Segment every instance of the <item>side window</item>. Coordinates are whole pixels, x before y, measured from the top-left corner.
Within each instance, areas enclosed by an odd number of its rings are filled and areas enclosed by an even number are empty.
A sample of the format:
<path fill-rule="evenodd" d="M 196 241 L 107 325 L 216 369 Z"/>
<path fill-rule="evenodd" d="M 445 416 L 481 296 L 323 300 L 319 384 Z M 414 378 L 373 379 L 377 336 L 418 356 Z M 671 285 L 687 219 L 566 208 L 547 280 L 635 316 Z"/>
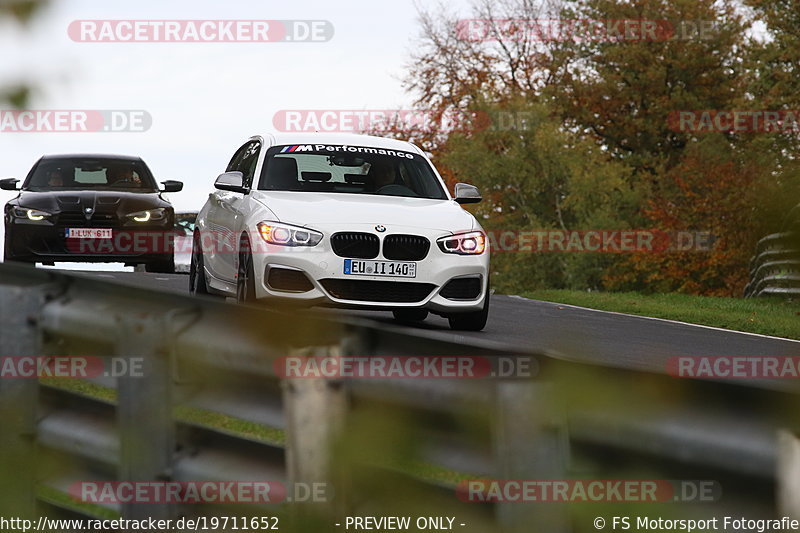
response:
<path fill-rule="evenodd" d="M 237 150 L 231 159 L 226 169 L 226 172 L 234 171 L 239 169 L 239 165 L 245 153 L 252 143 L 248 142 Z"/>
<path fill-rule="evenodd" d="M 254 175 L 261 147 L 260 141 L 253 141 L 247 145 L 236 170 L 241 171 L 244 177 L 244 183 L 248 188 L 252 186 L 252 182 Z"/>

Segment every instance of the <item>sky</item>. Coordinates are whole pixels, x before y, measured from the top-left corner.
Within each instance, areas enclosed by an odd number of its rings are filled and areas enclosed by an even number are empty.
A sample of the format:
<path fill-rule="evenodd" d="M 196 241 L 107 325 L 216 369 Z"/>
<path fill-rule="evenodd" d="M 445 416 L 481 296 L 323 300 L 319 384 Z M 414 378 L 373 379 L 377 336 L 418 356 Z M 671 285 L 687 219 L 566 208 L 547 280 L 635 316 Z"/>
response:
<path fill-rule="evenodd" d="M 216 176 L 223 171 L 232 154 L 249 136 L 273 132 L 273 114 L 284 109 L 408 109 L 413 98 L 401 87 L 410 58 L 420 33 L 418 6 L 413 0 L 377 1 L 362 0 L 277 2 L 264 0 L 153 1 L 55 0 L 25 29 L 10 21 L 0 21 L 0 79 L 5 85 L 21 79 L 34 85 L 36 91 L 27 107 L 34 110 L 144 110 L 153 120 L 147 132 L 47 133 L 0 132 L 0 177 L 24 178 L 33 163 L 43 154 L 78 152 L 115 153 L 142 156 L 158 180 L 173 179 L 184 181 L 185 191 L 169 196 L 178 211 L 197 211 L 205 201 Z M 233 43 L 164 43 L 74 42 L 66 29 L 75 20 L 174 20 L 178 19 L 209 20 L 323 20 L 331 22 L 335 34 L 328 42 Z M 448 11 L 469 15 L 469 0 L 448 1 Z M 13 194 L 0 192 L 0 201 L 4 202 Z"/>

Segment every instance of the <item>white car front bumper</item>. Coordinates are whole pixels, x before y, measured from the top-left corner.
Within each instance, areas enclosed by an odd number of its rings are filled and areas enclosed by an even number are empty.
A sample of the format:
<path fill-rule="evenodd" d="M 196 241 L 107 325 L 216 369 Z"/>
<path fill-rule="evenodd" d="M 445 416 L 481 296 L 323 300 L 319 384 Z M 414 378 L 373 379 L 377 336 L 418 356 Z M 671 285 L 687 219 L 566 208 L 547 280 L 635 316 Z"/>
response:
<path fill-rule="evenodd" d="M 313 305 L 328 305 L 348 307 L 397 309 L 402 308 L 423 308 L 439 314 L 480 311 L 488 288 L 489 250 L 479 255 L 460 255 L 441 252 L 435 240 L 451 233 L 412 227 L 393 227 L 385 233 L 377 233 L 373 226 L 359 225 L 338 226 L 334 232 L 315 226 L 316 230 L 323 232 L 324 238 L 318 245 L 311 247 L 287 247 L 253 242 L 253 264 L 256 281 L 256 296 L 260 299 L 275 298 Z M 406 234 L 426 237 L 431 243 L 425 259 L 416 261 L 416 276 L 413 278 L 344 274 L 345 257 L 337 255 L 332 248 L 331 235 L 338 232 L 359 232 L 376 235 L 381 241 L 380 254 L 373 260 L 387 260 L 383 254 L 383 241 L 388 235 Z M 308 280 L 308 290 L 294 291 L 276 289 L 270 282 L 272 271 L 283 269 L 303 272 Z M 453 285 L 442 295 L 442 290 L 452 279 L 467 278 L 476 281 L 458 282 L 462 288 L 471 287 L 466 292 L 453 290 Z M 469 299 L 456 297 L 468 294 Z M 253 239 L 260 239 L 255 231 Z"/>

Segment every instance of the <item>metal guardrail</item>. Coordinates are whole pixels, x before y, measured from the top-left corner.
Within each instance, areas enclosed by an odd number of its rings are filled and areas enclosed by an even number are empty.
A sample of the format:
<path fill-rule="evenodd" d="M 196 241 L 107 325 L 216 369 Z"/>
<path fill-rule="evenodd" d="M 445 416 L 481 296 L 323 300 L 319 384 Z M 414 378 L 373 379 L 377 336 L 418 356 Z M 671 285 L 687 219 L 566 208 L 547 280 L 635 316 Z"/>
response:
<path fill-rule="evenodd" d="M 755 255 L 752 259 L 750 265 L 750 282 L 744 290 L 744 297 L 753 297 L 771 295 L 800 295 L 800 234 L 793 232 L 783 232 L 766 236 L 758 242 Z"/>
<path fill-rule="evenodd" d="M 755 254 L 751 259 L 749 273 L 750 280 L 744 291 L 744 297 L 752 297 L 778 295 L 800 296 L 800 204 L 790 211 L 785 220 L 781 232 L 768 235 L 757 242 Z"/>
<path fill-rule="evenodd" d="M 583 529 L 569 508 L 555 503 L 468 503 L 457 499 L 452 479 L 468 478 L 552 480 L 573 477 L 610 478 L 605 460 L 611 454 L 626 473 L 637 472 L 639 478 L 666 479 L 692 473 L 720 480 L 731 507 L 769 512 L 773 499 L 752 496 L 752 483 L 779 490 L 777 432 L 797 429 L 796 387 L 768 388 L 751 384 L 698 381 L 617 368 L 598 367 L 460 336 L 382 325 L 356 319 L 279 312 L 127 287 L 50 271 L 0 264 L 0 345 L 3 356 L 58 355 L 142 357 L 144 378 L 128 376 L 98 382 L 116 391 L 116 401 L 104 400 L 48 381 L 0 379 L 0 515 L 25 516 L 48 513 L 97 515 L 97 509 L 71 505 L 52 497 L 80 480 L 272 480 L 294 487 L 324 482 L 333 488 L 333 501 L 318 505 L 216 506 L 129 503 L 105 506 L 126 518 L 274 514 L 287 517 L 289 531 L 317 530 L 348 514 L 425 513 L 454 516 L 469 526 L 465 531 L 528 531 L 532 522 L 549 532 Z M 456 355 L 527 358 L 538 371 L 533 379 L 415 380 L 280 379 L 274 361 L 286 356 L 384 356 Z M 256 427 L 282 430 L 285 441 L 237 431 L 185 414 L 185 409 L 223 414 Z M 429 468 L 445 475 L 429 475 Z"/>

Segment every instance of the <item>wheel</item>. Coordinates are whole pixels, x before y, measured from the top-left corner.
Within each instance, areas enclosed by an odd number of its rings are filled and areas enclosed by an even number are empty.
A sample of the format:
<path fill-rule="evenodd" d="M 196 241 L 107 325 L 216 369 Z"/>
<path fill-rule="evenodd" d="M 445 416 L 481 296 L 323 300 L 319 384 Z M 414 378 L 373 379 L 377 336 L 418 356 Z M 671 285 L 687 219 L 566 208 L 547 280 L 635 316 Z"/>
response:
<path fill-rule="evenodd" d="M 151 262 L 145 264 L 145 271 L 151 273 L 175 273 L 174 259 L 173 255 L 169 255 L 159 260 Z"/>
<path fill-rule="evenodd" d="M 423 309 L 397 309 L 393 311 L 393 315 L 395 319 L 400 322 L 420 322 L 425 320 L 429 314 L 427 310 Z"/>
<path fill-rule="evenodd" d="M 480 311 L 467 313 L 455 314 L 448 317 L 449 324 L 452 330 L 473 331 L 479 331 L 483 330 L 488 320 L 489 302 L 489 293 L 487 287 L 487 293 L 484 302 L 483 307 Z"/>
<path fill-rule="evenodd" d="M 199 234 L 194 234 L 190 265 L 189 282 L 189 290 L 191 294 L 200 295 L 213 295 L 209 291 L 205 274 L 203 257 Z"/>
<path fill-rule="evenodd" d="M 240 245 L 239 258 L 239 262 L 237 274 L 237 302 L 241 304 L 255 302 L 255 280 L 252 256 L 250 249 L 249 240 L 243 239 Z"/>

